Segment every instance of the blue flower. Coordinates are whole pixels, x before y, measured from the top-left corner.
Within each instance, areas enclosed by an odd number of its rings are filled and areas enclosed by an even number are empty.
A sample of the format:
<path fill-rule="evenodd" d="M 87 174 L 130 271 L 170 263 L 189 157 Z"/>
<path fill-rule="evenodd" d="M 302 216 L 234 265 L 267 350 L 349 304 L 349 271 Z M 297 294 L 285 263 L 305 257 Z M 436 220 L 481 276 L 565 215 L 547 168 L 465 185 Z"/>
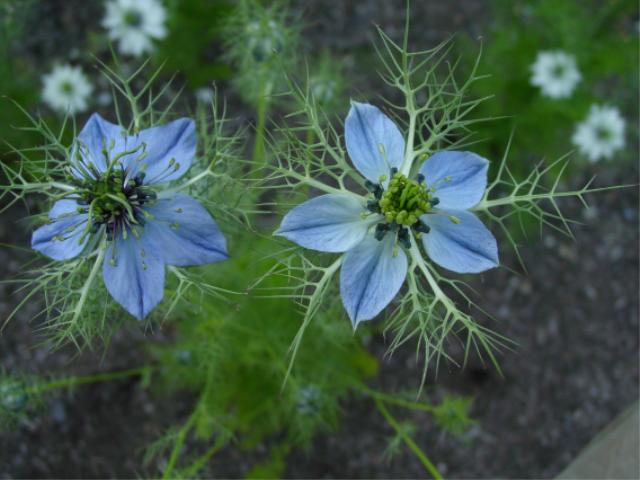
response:
<path fill-rule="evenodd" d="M 106 121 L 94 113 L 81 131 L 71 151 L 70 177 L 73 188 L 64 198 L 55 202 L 49 213 L 49 222 L 32 233 L 32 248 L 55 260 L 65 260 L 95 254 L 104 256 L 103 275 L 105 286 L 113 298 L 132 315 L 141 320 L 162 300 L 164 292 L 165 265 L 185 266 L 212 263 L 228 258 L 225 238 L 211 216 L 201 204 L 187 195 L 160 189 L 161 185 L 178 179 L 189 169 L 196 150 L 195 124 L 191 119 L 184 118 L 130 135 L 121 127 Z"/>
<path fill-rule="evenodd" d="M 391 302 L 404 283 L 408 267 L 407 250 L 411 254 L 418 251 L 412 241 L 419 238 L 428 257 L 441 267 L 459 273 L 477 273 L 499 265 L 496 239 L 474 214 L 468 211 L 482 199 L 487 183 L 488 161 L 473 153 L 456 151 L 437 152 L 424 161 L 414 179 L 409 179 L 403 168 L 412 169 L 405 162 L 405 141 L 397 126 L 375 106 L 353 102 L 345 124 L 345 140 L 348 153 L 355 167 L 366 179 L 364 183 L 369 193 L 365 196 L 349 192 L 327 194 L 312 199 L 288 211 L 276 233 L 306 248 L 327 252 L 344 253 L 340 276 L 341 298 L 354 327 L 360 322 L 374 318 Z"/>

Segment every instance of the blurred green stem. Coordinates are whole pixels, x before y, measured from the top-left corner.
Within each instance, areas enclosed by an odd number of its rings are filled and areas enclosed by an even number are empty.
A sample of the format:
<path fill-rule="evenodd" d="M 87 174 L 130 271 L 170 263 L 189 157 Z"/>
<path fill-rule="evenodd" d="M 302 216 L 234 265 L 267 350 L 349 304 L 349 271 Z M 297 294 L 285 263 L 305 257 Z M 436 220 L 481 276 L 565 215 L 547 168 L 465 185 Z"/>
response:
<path fill-rule="evenodd" d="M 185 441 L 187 434 L 194 424 L 197 417 L 200 404 L 198 404 L 191 414 L 186 423 L 181 427 L 179 431 L 169 459 L 162 478 L 165 479 L 173 478 L 172 475 L 174 468 Z"/>
<path fill-rule="evenodd" d="M 73 376 L 36 385 L 28 389 L 36 393 L 42 393 L 53 390 L 75 386 L 109 381 L 136 376 L 144 376 L 148 374 L 152 371 L 153 367 L 149 366 L 111 372 L 82 376 Z"/>
<path fill-rule="evenodd" d="M 422 463 L 426 470 L 437 480 L 442 480 L 442 476 L 426 455 L 414 441 L 411 437 L 390 413 L 381 399 L 374 397 L 378 410 L 381 412 L 385 419 Z"/>
<path fill-rule="evenodd" d="M 435 409 L 432 405 L 404 399 L 383 393 L 363 386 L 360 390 L 364 393 L 374 398 L 374 400 L 380 400 L 387 403 L 392 404 L 409 409 L 423 411 L 433 413 Z"/>
<path fill-rule="evenodd" d="M 212 456 L 220 450 L 227 443 L 225 437 L 219 436 L 214 443 L 206 452 L 193 462 L 189 468 L 185 471 L 183 471 L 183 478 L 193 478 L 200 469 L 202 469 Z"/>
<path fill-rule="evenodd" d="M 254 180 L 261 167 L 262 167 L 265 161 L 264 154 L 264 140 L 267 114 L 269 107 L 269 97 L 270 91 L 269 82 L 265 82 L 261 88 L 258 98 L 256 110 L 257 119 L 255 139 L 252 158 L 252 165 L 249 179 Z"/>
<path fill-rule="evenodd" d="M 313 157 L 312 146 L 316 140 L 315 130 L 309 128 L 306 132 L 306 144 L 308 145 L 310 152 L 309 154 L 308 165 L 312 165 Z M 308 184 L 304 184 L 301 190 L 305 198 L 309 196 L 310 191 L 310 187 Z"/>

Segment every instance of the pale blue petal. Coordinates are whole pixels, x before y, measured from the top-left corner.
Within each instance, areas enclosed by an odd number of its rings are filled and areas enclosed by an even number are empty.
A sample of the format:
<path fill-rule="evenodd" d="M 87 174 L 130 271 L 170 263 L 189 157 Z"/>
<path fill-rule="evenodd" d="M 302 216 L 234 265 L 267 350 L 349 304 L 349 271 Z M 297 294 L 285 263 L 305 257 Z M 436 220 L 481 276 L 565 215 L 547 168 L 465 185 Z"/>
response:
<path fill-rule="evenodd" d="M 474 214 L 463 210 L 451 210 L 447 211 L 439 211 L 435 214 L 423 215 L 420 219 L 432 229 L 422 237 L 423 244 L 429 258 L 439 265 L 449 270 L 460 273 L 477 273 L 495 267 L 499 265 L 497 244 L 494 236 Z M 452 221 L 450 216 L 455 218 L 459 223 Z"/>
<path fill-rule="evenodd" d="M 190 168 L 196 149 L 196 139 L 195 124 L 192 119 L 182 118 L 166 124 L 143 130 L 137 134 L 128 136 L 122 127 L 104 120 L 100 115 L 93 113 L 78 137 L 78 143 L 85 146 L 81 150 L 84 163 L 92 163 L 99 172 L 106 170 L 107 164 L 103 151 L 106 147 L 111 159 L 128 151 L 132 152 L 122 156 L 119 161 L 122 167 L 133 176 L 143 170 L 145 171 L 145 184 L 165 183 L 179 178 Z M 73 168 L 74 175 L 81 177 L 81 169 L 77 166 Z M 76 160 L 75 147 L 71 159 Z"/>
<path fill-rule="evenodd" d="M 343 304 L 355 329 L 359 322 L 372 319 L 382 311 L 392 300 L 401 288 L 407 273 L 407 259 L 403 250 L 398 248 L 397 255 L 393 257 L 393 252 L 395 239 L 393 235 L 386 235 L 381 242 L 369 234 L 360 244 L 345 254 L 341 269 L 340 282 L 340 288 Z"/>
<path fill-rule="evenodd" d="M 144 236 L 156 253 L 166 264 L 180 266 L 196 265 L 212 263 L 228 259 L 226 241 L 218 226 L 207 210 L 196 200 L 186 195 L 178 194 L 170 197 L 161 199 L 145 210 L 152 215 L 144 227 Z"/>
<path fill-rule="evenodd" d="M 444 151 L 436 153 L 427 159 L 420 168 L 420 172 L 424 175 L 428 187 L 435 187 L 435 196 L 440 200 L 439 207 L 445 209 L 465 210 L 474 206 L 482 200 L 486 187 L 489 161 L 472 152 Z"/>
<path fill-rule="evenodd" d="M 82 146 L 81 150 L 81 161 L 86 167 L 91 164 L 100 172 L 106 171 L 107 165 L 106 160 L 102 149 L 108 149 L 113 143 L 113 148 L 110 153 L 124 151 L 126 134 L 122 127 L 104 120 L 99 114 L 93 113 L 81 131 L 77 138 L 77 142 L 72 151 L 72 164 L 76 162 L 76 151 L 78 142 Z M 81 170 L 77 167 L 73 167 L 72 170 L 75 176 L 79 178 L 83 177 Z"/>
<path fill-rule="evenodd" d="M 148 248 L 143 240 L 137 239 L 130 233 L 125 241 L 120 234 L 108 246 L 103 267 L 103 276 L 106 288 L 118 304 L 139 320 L 144 319 L 163 298 L 164 290 L 165 267 L 161 258 L 154 253 L 152 249 Z"/>
<path fill-rule="evenodd" d="M 374 183 L 378 183 L 380 176 L 384 175 L 389 179 L 389 172 L 392 167 L 400 168 L 403 160 L 405 145 L 404 139 L 396 124 L 375 106 L 368 104 L 353 102 L 345 123 L 345 140 L 348 153 L 356 169 L 366 178 Z"/>
<path fill-rule="evenodd" d="M 196 134 L 194 121 L 188 118 L 182 118 L 164 125 L 150 128 L 142 131 L 134 138 L 136 142 L 144 142 L 145 146 L 146 156 L 142 161 L 129 162 L 126 166 L 138 171 L 144 166 L 146 175 L 144 183 L 149 184 L 165 183 L 180 178 L 190 167 L 196 151 Z"/>
<path fill-rule="evenodd" d="M 275 234 L 283 236 L 293 242 L 306 248 L 327 252 L 343 252 L 352 248 L 362 241 L 367 233 L 369 227 L 378 215 L 371 215 L 367 221 L 361 217 L 365 210 L 364 201 L 353 195 L 339 194 L 327 194 L 312 199 L 297 206 L 287 213 Z"/>
<path fill-rule="evenodd" d="M 75 200 L 64 199 L 56 202 L 49 213 L 50 222 L 36 229 L 32 234 L 31 245 L 33 249 L 55 260 L 67 260 L 75 257 L 81 253 L 88 240 L 87 235 L 80 243 L 80 239 L 85 229 L 88 216 L 84 213 L 77 213 L 78 206 Z"/>

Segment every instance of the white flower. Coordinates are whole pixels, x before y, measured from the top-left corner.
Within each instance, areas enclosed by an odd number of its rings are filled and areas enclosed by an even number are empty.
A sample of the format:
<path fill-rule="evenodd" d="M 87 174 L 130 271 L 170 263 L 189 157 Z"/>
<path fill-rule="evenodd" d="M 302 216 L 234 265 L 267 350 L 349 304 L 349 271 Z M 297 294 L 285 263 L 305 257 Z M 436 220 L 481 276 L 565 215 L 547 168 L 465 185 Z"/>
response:
<path fill-rule="evenodd" d="M 562 51 L 543 51 L 538 53 L 535 63 L 530 67 L 532 74 L 530 80 L 531 84 L 540 88 L 543 95 L 556 99 L 569 97 L 582 77 L 578 70 L 575 57 Z"/>
<path fill-rule="evenodd" d="M 199 102 L 206 103 L 210 103 L 214 100 L 215 93 L 213 89 L 208 87 L 202 87 L 195 90 L 195 94 L 196 98 Z"/>
<path fill-rule="evenodd" d="M 165 25 L 166 11 L 160 0 L 111 0 L 106 5 L 106 14 L 103 20 L 102 25 L 109 30 L 109 36 L 111 40 L 117 40 L 119 51 L 123 54 L 129 54 L 135 56 L 139 56 L 146 52 L 151 52 L 153 48 L 152 39 L 163 39 L 167 33 Z"/>
<path fill-rule="evenodd" d="M 625 121 L 617 108 L 604 105 L 592 105 L 589 115 L 582 123 L 578 124 L 572 139 L 573 144 L 577 146 L 580 152 L 586 156 L 592 163 L 602 158 L 611 158 L 614 153 L 624 147 L 625 143 L 624 130 L 625 132 Z"/>
<path fill-rule="evenodd" d="M 51 72 L 43 76 L 43 85 L 42 100 L 53 109 L 63 113 L 74 113 L 86 110 L 88 106 L 88 99 L 94 89 L 89 80 L 80 67 L 76 67 L 66 64 L 53 67 Z"/>

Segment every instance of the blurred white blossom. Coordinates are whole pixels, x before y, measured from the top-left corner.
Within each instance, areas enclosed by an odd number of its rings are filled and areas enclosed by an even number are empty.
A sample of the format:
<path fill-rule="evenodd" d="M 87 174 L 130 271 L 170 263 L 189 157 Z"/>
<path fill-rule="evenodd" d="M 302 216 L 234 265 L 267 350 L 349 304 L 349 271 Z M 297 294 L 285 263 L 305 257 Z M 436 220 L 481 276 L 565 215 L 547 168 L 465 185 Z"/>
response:
<path fill-rule="evenodd" d="M 617 108 L 604 105 L 592 105 L 588 117 L 582 122 L 577 125 L 572 141 L 578 148 L 580 152 L 593 162 L 603 158 L 611 158 L 615 152 L 623 148 L 625 144 L 624 132 L 625 130 L 625 121 Z"/>
<path fill-rule="evenodd" d="M 530 68 L 532 73 L 530 80 L 531 84 L 540 88 L 543 95 L 556 99 L 569 97 L 582 77 L 578 70 L 575 57 L 562 51 L 543 51 L 538 53 L 536 60 Z"/>
<path fill-rule="evenodd" d="M 159 0 L 110 0 L 106 5 L 106 13 L 102 24 L 109 32 L 110 39 L 118 42 L 119 53 L 139 56 L 146 52 L 152 51 L 153 47 L 152 41 L 164 38 L 168 34 L 165 26 L 166 16 L 166 9 Z"/>
<path fill-rule="evenodd" d="M 208 87 L 202 87 L 195 90 L 195 94 L 196 98 L 199 102 L 206 103 L 211 103 L 214 99 L 215 93 L 213 89 Z"/>
<path fill-rule="evenodd" d="M 43 90 L 42 95 L 43 101 L 53 109 L 63 113 L 74 113 L 86 110 L 88 106 L 88 99 L 94 89 L 89 80 L 80 67 L 76 67 L 66 64 L 55 66 L 50 73 L 43 76 Z"/>

